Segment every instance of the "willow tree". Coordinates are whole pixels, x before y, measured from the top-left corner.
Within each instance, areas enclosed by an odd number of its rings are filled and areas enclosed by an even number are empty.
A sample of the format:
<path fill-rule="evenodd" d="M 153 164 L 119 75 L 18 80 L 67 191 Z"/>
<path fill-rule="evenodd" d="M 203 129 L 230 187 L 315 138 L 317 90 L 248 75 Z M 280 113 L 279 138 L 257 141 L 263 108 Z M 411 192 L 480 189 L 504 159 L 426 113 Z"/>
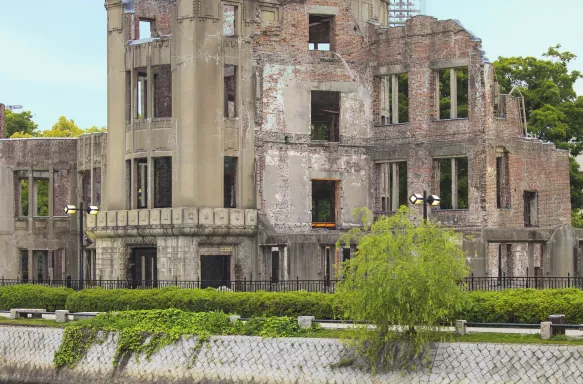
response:
<path fill-rule="evenodd" d="M 367 209 L 356 210 L 363 216 L 363 229 L 355 228 L 342 237 L 337 245 L 357 242 L 357 255 L 341 265 L 342 280 L 337 289 L 337 297 L 346 317 L 374 325 L 375 329 L 365 326 L 358 329 L 354 343 L 358 351 L 372 363 L 373 367 L 387 369 L 410 368 L 423 361 L 422 356 L 428 357 L 429 342 L 435 339 L 439 327 L 452 321 L 455 313 L 461 310 L 465 296 L 460 281 L 469 274 L 465 252 L 461 249 L 462 240 L 461 235 L 432 221 L 414 223 L 407 208 L 403 207 L 391 217 L 383 217 L 373 222 Z"/>

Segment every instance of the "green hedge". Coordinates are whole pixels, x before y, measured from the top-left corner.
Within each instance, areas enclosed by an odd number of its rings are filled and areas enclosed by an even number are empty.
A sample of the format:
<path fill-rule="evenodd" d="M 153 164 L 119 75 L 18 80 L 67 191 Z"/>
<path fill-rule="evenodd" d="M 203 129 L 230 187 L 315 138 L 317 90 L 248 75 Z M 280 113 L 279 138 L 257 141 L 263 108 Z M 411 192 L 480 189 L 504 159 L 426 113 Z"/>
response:
<path fill-rule="evenodd" d="M 547 320 L 548 315 L 557 314 L 564 314 L 568 324 L 583 324 L 583 290 L 571 288 L 569 289 L 546 289 L 542 290 L 528 289 L 520 289 L 495 292 L 472 292 L 468 294 L 468 301 L 463 310 L 457 317 L 472 322 L 499 323 L 539 323 Z"/>
<path fill-rule="evenodd" d="M 74 290 L 65 288 L 53 288 L 37 285 L 26 284 L 24 285 L 19 285 L 0 287 L 0 310 L 9 310 L 15 308 L 38 309 L 45 309 L 50 312 L 60 309 L 65 309 L 65 305 L 68 297 L 76 292 Z"/>
<path fill-rule="evenodd" d="M 112 290 L 105 290 L 98 288 L 84 290 L 71 295 L 67 301 L 66 307 L 70 312 L 91 311 L 97 311 L 101 312 L 110 311 L 175 308 L 186 311 L 198 312 L 221 311 L 228 313 L 237 314 L 243 317 L 262 316 L 292 316 L 311 315 L 321 319 L 334 318 L 334 295 L 319 293 L 297 292 L 280 293 L 262 292 L 247 293 L 241 292 L 218 292 L 214 289 L 180 289 L 171 287 L 162 289 L 146 290 L 130 290 L 126 289 Z"/>
<path fill-rule="evenodd" d="M 185 311 L 198 312 L 220 311 L 237 314 L 244 317 L 265 316 L 290 316 L 311 315 L 319 319 L 331 319 L 343 312 L 335 308 L 335 295 L 303 292 L 276 293 L 264 292 L 247 293 L 233 292 L 218 292 L 213 289 L 186 289 L 170 288 L 146 290 L 106 290 L 98 288 L 87 289 L 79 292 L 64 288 L 52 288 L 36 285 L 17 285 L 0 288 L 0 310 L 7 310 L 14 308 L 45 308 L 49 311 L 60 309 L 67 309 L 72 312 L 93 311 L 105 312 L 110 311 L 177 308 Z M 501 322 L 516 323 L 538 323 L 545 320 L 552 314 L 565 314 L 567 323 L 574 324 L 583 324 L 583 290 L 572 288 L 538 290 L 530 289 L 510 290 L 495 292 L 469 292 L 464 309 L 455 317 L 466 321 L 493 323 Z"/>

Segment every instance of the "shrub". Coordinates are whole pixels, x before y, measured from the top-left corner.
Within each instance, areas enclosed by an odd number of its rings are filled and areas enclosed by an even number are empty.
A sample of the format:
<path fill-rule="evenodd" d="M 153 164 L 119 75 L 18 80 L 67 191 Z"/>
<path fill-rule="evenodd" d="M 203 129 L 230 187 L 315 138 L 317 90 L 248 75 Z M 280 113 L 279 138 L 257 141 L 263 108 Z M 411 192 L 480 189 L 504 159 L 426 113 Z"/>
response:
<path fill-rule="evenodd" d="M 303 315 L 311 315 L 321 319 L 327 319 L 334 318 L 334 296 L 329 294 L 301 292 L 278 293 L 274 292 L 218 292 L 213 289 L 180 289 L 171 287 L 157 290 L 131 290 L 127 289 L 111 290 L 105 290 L 98 288 L 88 289 L 75 293 L 68 298 L 66 308 L 71 312 L 94 311 L 104 312 L 113 311 L 156 309 L 165 309 L 174 308 L 191 312 L 198 312 L 221 311 L 227 313 L 237 314 L 243 317 L 262 316 L 288 316 L 295 317 Z"/>
<path fill-rule="evenodd" d="M 24 284 L 26 285 L 19 285 L 0 287 L 0 310 L 7 310 L 15 308 L 40 309 L 45 309 L 51 312 L 60 309 L 65 309 L 66 300 L 70 295 L 74 293 L 74 290 L 66 288 L 54 288 L 38 285 Z"/>

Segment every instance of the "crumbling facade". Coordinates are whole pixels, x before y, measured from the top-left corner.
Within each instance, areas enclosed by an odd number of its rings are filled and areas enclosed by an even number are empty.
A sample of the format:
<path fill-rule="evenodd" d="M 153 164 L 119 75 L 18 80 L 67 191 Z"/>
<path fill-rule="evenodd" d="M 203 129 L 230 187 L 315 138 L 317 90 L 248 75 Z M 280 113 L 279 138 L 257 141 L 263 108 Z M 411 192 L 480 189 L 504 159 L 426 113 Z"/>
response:
<path fill-rule="evenodd" d="M 577 237 L 570 227 L 569 154 L 528 136 L 520 97 L 499 94 L 492 66 L 482 54 L 481 42 L 457 23 L 418 15 L 401 27 L 387 27 L 387 2 L 374 0 L 347 3 L 335 0 L 317 1 L 107 0 L 108 24 L 108 134 L 82 136 L 77 145 L 75 199 L 101 206 L 98 216 L 88 216 L 86 232 L 96 243 L 87 251 L 86 278 L 146 282 L 165 280 L 207 280 L 222 285 L 231 280 L 334 279 L 337 264 L 355 255 L 356 245 L 338 249 L 334 246 L 341 233 L 360 224 L 351 214 L 355 207 L 367 207 L 379 215 L 389 215 L 408 202 L 408 195 L 425 191 L 441 196 L 442 206 L 430 210 L 429 216 L 472 236 L 463 241 L 475 276 L 560 276 L 579 272 Z M 19 171 L 4 159 L 5 178 Z M 12 207 L 4 210 L 7 226 L 15 220 Z M 16 269 L 5 272 L 14 278 Z"/>

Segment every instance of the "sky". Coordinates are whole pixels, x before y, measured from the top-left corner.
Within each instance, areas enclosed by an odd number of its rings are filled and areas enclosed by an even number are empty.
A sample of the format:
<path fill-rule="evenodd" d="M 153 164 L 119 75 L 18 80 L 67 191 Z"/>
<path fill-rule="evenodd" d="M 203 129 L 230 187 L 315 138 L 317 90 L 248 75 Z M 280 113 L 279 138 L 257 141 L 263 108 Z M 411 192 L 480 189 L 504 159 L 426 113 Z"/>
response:
<path fill-rule="evenodd" d="M 24 110 L 30 110 L 40 130 L 49 130 L 61 115 L 73 119 L 82 128 L 105 126 L 107 118 L 106 47 L 106 14 L 103 0 L 0 0 L 0 34 L 3 38 L 0 47 L 0 102 L 9 105 L 23 105 Z M 456 19 L 475 35 L 482 39 L 486 55 L 492 62 L 499 56 L 541 56 L 549 47 L 560 43 L 563 48 L 581 57 L 573 62 L 570 69 L 583 71 L 583 21 L 583 0 L 563 0 L 555 2 L 535 0 L 426 0 L 427 14 L 442 19 Z M 576 84 L 576 92 L 583 96 L 583 80 Z"/>

